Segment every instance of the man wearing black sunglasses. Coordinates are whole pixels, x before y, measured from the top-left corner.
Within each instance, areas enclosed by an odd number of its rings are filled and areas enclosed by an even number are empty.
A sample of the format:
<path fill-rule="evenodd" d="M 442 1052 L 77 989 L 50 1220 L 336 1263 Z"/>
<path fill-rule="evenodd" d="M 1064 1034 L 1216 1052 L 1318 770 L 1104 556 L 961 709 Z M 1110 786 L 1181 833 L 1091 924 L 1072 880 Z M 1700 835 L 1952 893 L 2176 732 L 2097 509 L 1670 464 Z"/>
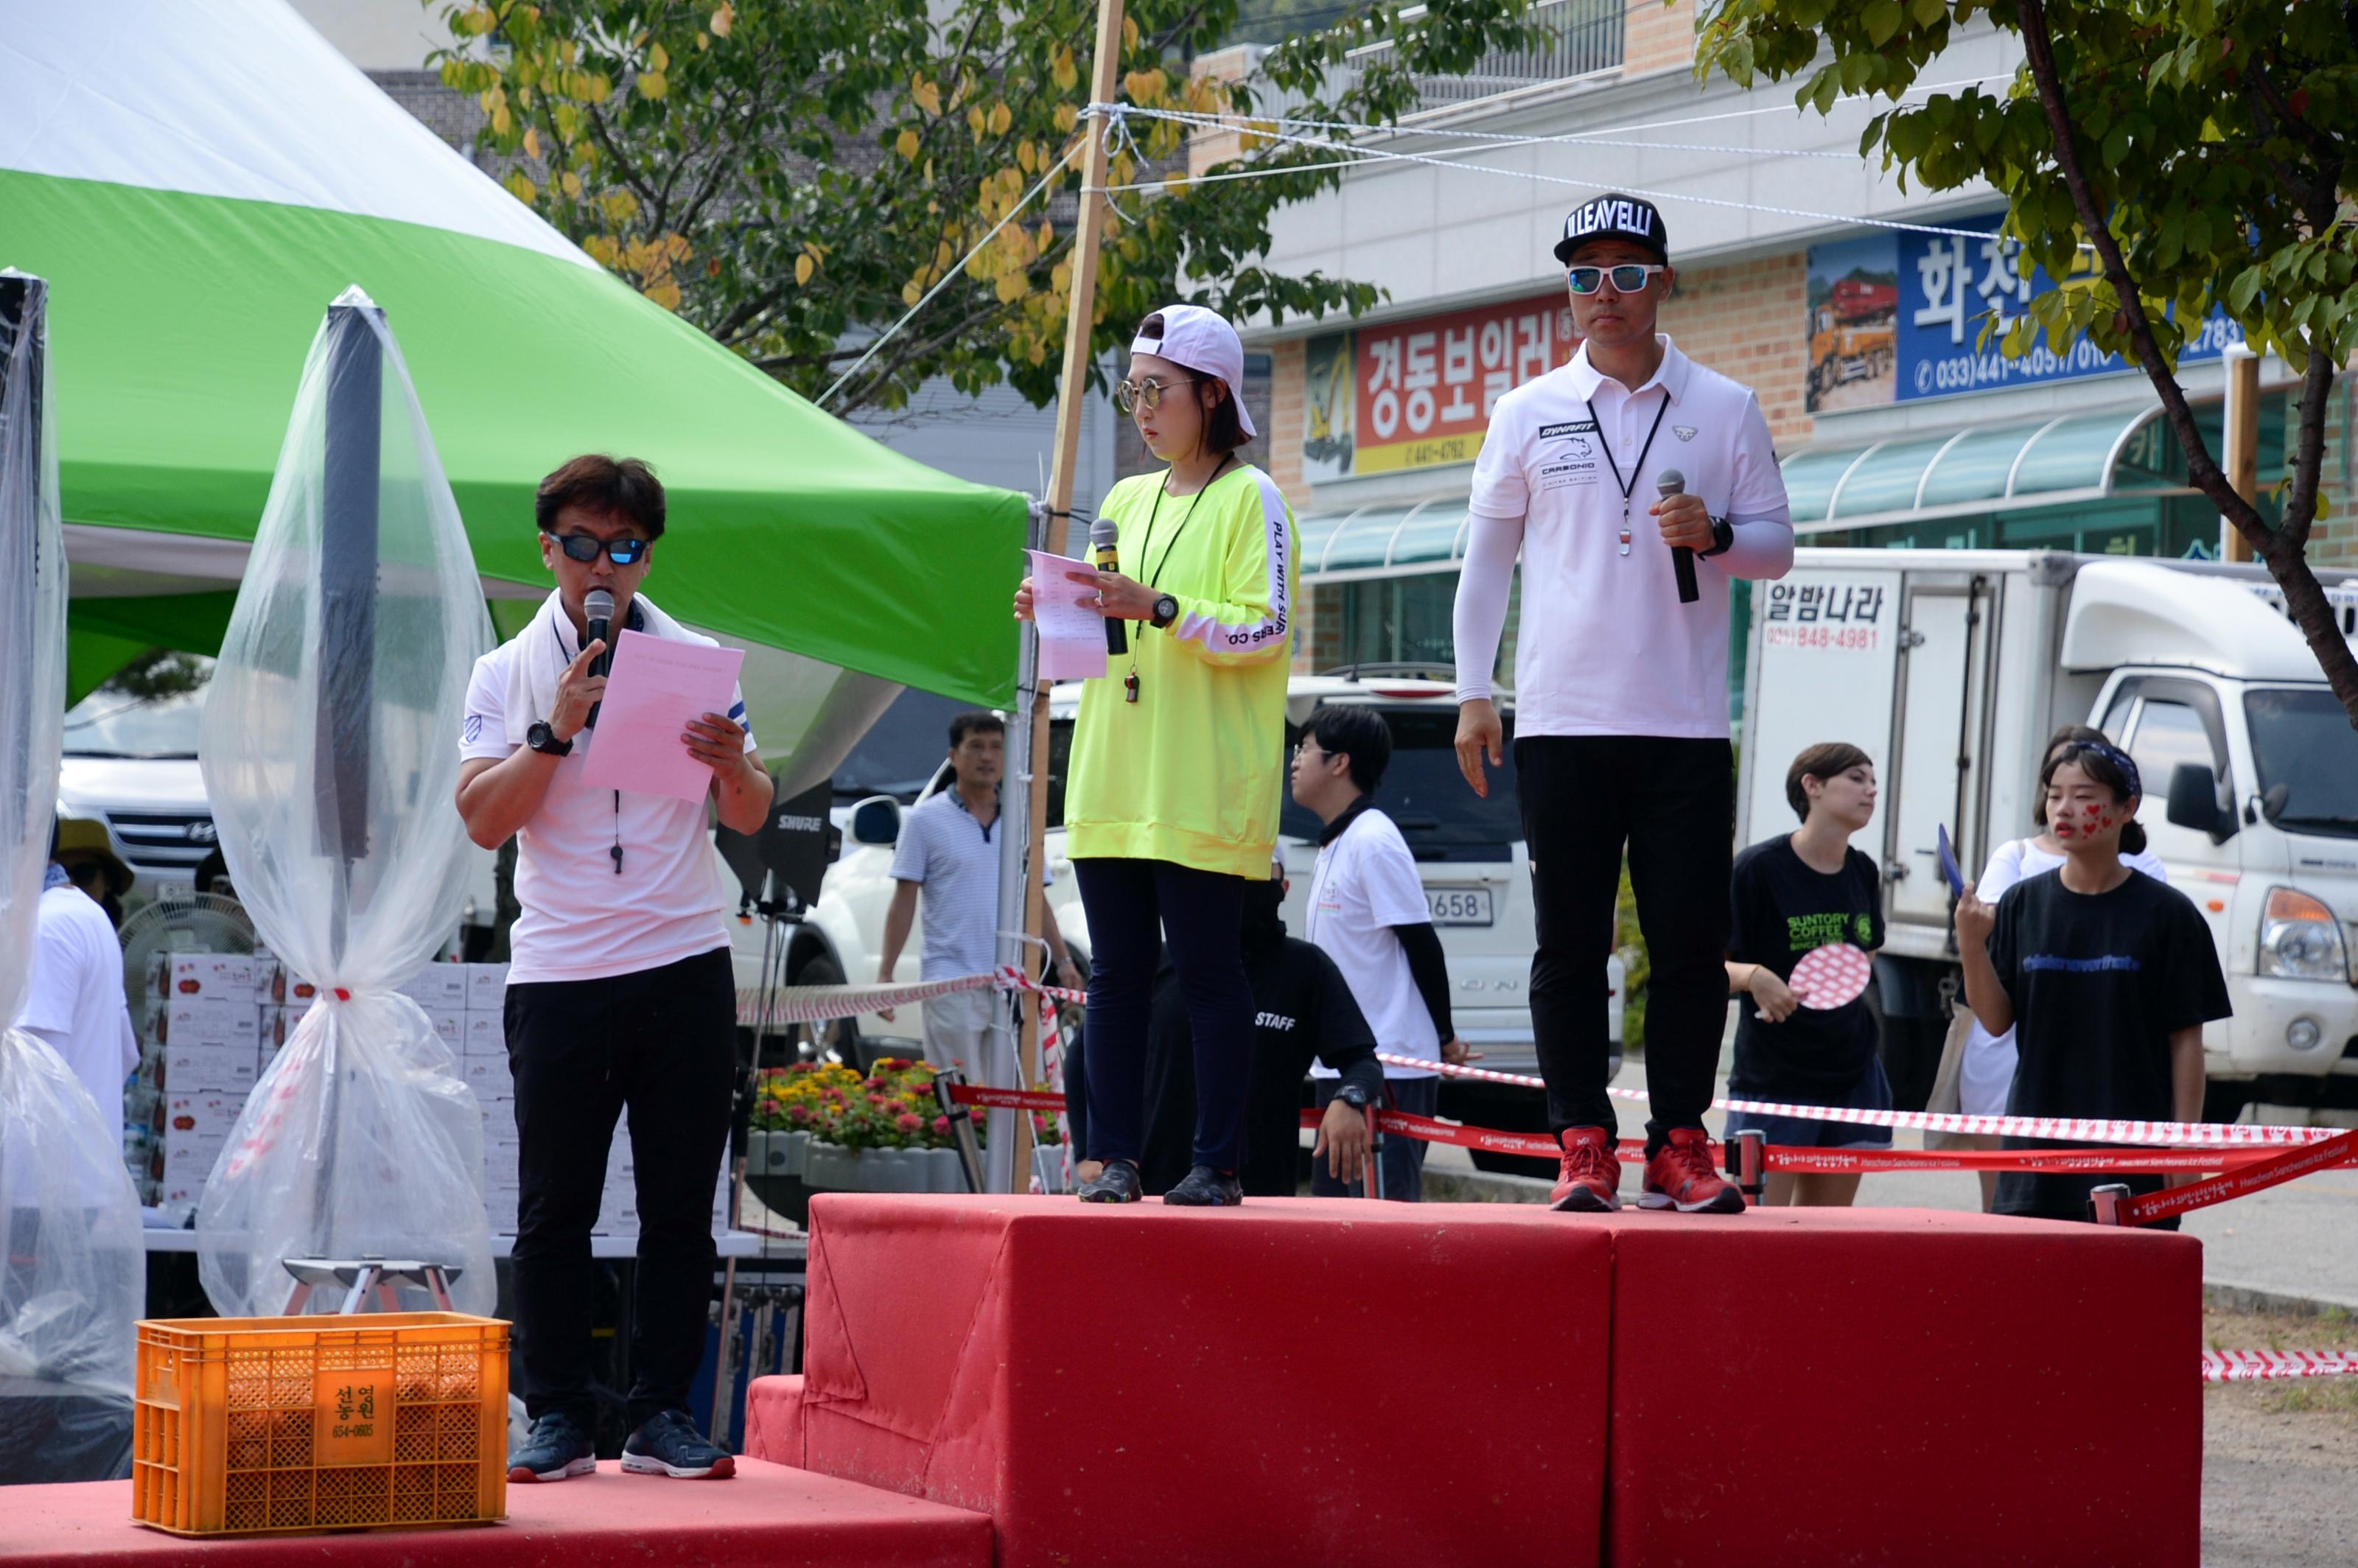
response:
<path fill-rule="evenodd" d="M 700 1434 L 688 1413 L 688 1390 L 702 1352 L 714 1259 L 711 1221 L 735 1076 L 735 984 L 724 914 L 731 895 L 707 828 L 707 801 L 589 787 L 582 777 L 607 677 L 591 672 L 606 643 L 590 636 L 586 600 L 598 590 L 612 596 L 611 631 L 708 644 L 640 593 L 666 519 L 663 487 L 644 463 L 594 455 L 573 459 L 542 482 L 535 503 L 543 560 L 557 585 L 523 632 L 477 662 L 466 703 L 458 803 L 474 842 L 491 849 L 516 837 L 518 917 L 504 1007 L 518 1143 L 487 1157 L 487 1174 L 517 1183 L 514 1298 L 522 1390 L 534 1427 L 509 1455 L 512 1482 L 555 1481 L 594 1471 L 590 1307 L 596 1292 L 590 1248 L 615 1126 L 627 1110 L 640 1223 L 623 1469 L 687 1478 L 733 1475 L 733 1459 Z M 773 795 L 737 692 L 728 714 L 708 713 L 685 726 L 679 743 L 713 773 L 708 798 L 722 823 L 747 834 L 763 827 Z"/>
<path fill-rule="evenodd" d="M 1575 208 L 1556 247 L 1582 346 L 1569 362 L 1499 398 L 1476 468 L 1468 545 L 1455 610 L 1461 769 L 1478 795 L 1503 755 L 1490 683 L 1519 555 L 1524 597 L 1515 665 L 1517 790 L 1530 858 L 1537 941 L 1529 995 L 1552 1128 L 1563 1152 L 1552 1202 L 1562 1211 L 1611 1211 L 1620 1205 L 1608 1067 L 1606 965 L 1625 848 L 1651 968 L 1645 1060 L 1651 1104 L 1640 1205 L 1685 1212 L 1741 1212 L 1742 1195 L 1714 1173 L 1702 1116 L 1711 1101 L 1725 1010 L 1723 957 L 1728 936 L 1733 790 L 1726 679 L 1730 581 L 1781 577 L 1793 558 L 1789 507 L 1763 414 L 1748 388 L 1689 361 L 1655 323 L 1674 283 L 1662 218 L 1650 201 L 1617 193 Z"/>

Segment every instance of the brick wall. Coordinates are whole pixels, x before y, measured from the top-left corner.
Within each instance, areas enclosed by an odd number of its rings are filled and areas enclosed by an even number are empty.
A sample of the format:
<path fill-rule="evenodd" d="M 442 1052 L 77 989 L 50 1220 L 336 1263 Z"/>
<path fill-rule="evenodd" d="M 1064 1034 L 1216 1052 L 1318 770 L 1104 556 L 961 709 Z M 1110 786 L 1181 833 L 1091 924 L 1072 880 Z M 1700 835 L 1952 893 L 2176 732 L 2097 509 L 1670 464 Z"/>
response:
<path fill-rule="evenodd" d="M 1807 296 L 1805 254 L 1797 253 L 1720 266 L 1679 271 L 1674 297 L 1661 309 L 1660 326 L 1689 357 L 1756 390 L 1779 453 L 1789 453 L 1810 441 L 1814 424 L 1805 406 Z"/>
<path fill-rule="evenodd" d="M 1696 21 L 1694 0 L 1675 0 L 1666 6 L 1661 0 L 1629 0 L 1625 21 L 1624 75 L 1636 76 L 1667 69 L 1691 66 L 1693 60 Z"/>

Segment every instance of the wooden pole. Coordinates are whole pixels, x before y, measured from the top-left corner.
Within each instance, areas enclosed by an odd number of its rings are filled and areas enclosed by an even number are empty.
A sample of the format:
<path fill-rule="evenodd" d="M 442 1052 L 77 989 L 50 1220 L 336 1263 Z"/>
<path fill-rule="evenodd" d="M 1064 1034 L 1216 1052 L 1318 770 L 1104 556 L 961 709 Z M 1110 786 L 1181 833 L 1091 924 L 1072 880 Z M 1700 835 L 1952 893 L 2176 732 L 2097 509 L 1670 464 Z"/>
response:
<path fill-rule="evenodd" d="M 2245 502 L 2255 501 L 2258 488 L 2257 458 L 2259 400 L 2259 361 L 2250 349 L 2238 345 L 2224 353 L 2225 388 L 2222 467 L 2230 484 Z M 2238 529 L 2222 518 L 2222 559 L 2247 563 L 2254 558 L 2253 548 Z"/>
<path fill-rule="evenodd" d="M 1076 232 L 1071 261 L 1071 287 L 1053 460 L 1047 493 L 1051 547 L 1056 547 L 1055 524 L 1069 522 L 1096 316 L 1095 304 L 1109 160 L 1104 126 L 1084 121 L 1086 136 Z M 1023 931 L 1037 938 L 1043 930 L 1042 875 L 1050 757 L 1048 682 L 1041 681 L 1030 694 L 1032 741 Z M 1112 103 L 1118 92 L 1124 15 L 1122 0 L 1098 0 L 1096 45 L 1089 103 Z M 1020 1045 L 1022 1076 L 1028 1086 L 1041 1084 L 1041 998 L 1030 991 L 1022 993 Z M 1028 1191 L 1032 1144 L 1030 1118 L 1019 1116 L 1012 1191 Z M 1026 965 L 1035 950 L 1026 942 Z"/>

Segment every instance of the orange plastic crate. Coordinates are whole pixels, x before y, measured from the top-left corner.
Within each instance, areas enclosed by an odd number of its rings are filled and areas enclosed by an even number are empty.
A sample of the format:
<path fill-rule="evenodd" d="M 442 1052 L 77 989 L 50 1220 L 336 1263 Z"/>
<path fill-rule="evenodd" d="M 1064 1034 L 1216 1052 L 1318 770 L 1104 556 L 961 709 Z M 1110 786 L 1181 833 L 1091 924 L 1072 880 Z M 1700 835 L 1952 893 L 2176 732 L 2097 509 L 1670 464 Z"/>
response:
<path fill-rule="evenodd" d="M 138 1326 L 133 1517 L 159 1530 L 188 1535 L 270 1534 L 357 1529 L 416 1528 L 486 1522 L 504 1518 L 509 1325 L 456 1313 L 144 1321 Z"/>

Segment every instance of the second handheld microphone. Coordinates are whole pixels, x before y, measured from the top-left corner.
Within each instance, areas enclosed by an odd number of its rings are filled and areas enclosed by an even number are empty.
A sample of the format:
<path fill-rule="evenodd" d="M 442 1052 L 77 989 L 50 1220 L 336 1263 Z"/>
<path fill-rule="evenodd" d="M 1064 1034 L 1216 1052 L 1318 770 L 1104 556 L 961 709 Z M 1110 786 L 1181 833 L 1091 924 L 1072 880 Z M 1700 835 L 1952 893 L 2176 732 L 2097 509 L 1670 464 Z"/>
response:
<path fill-rule="evenodd" d="M 1672 555 L 1679 600 L 1683 603 L 1695 603 L 1700 599 L 1695 571 L 1693 549 L 1684 546 L 1672 546 Z M 1683 493 L 1684 480 L 1682 470 L 1665 469 L 1658 477 L 1658 492 L 1663 500 Z"/>
<path fill-rule="evenodd" d="M 583 603 L 588 639 L 592 642 L 604 642 L 609 644 L 591 663 L 589 673 L 593 676 L 604 676 L 610 674 L 612 652 L 611 630 L 614 609 L 614 596 L 605 589 L 593 589 L 584 597 Z M 601 704 L 593 704 L 586 722 L 589 727 L 594 728 Z"/>
<path fill-rule="evenodd" d="M 1107 573 L 1119 573 L 1118 550 L 1118 526 L 1112 520 L 1101 516 L 1092 521 L 1089 532 L 1090 545 L 1097 570 Z M 1118 655 L 1127 653 L 1126 625 L 1120 618 L 1109 617 L 1105 622 L 1107 647 L 1109 654 Z"/>

